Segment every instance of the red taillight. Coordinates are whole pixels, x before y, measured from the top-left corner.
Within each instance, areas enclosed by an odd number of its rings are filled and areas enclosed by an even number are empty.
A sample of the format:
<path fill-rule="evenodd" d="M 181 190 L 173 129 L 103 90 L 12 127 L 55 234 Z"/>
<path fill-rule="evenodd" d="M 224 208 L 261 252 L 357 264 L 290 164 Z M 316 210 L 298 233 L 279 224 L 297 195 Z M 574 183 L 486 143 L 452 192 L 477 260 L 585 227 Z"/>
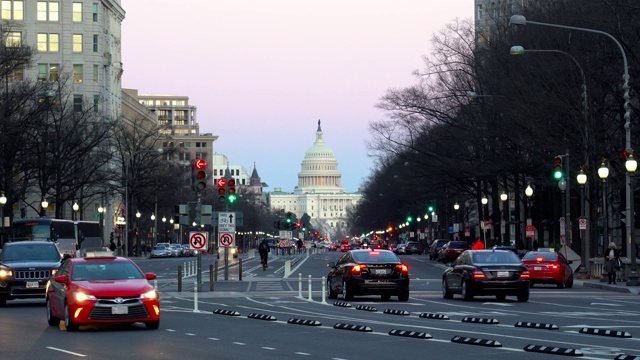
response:
<path fill-rule="evenodd" d="M 525 270 L 521 273 L 520 278 L 527 279 L 531 278 L 530 277 L 529 272 Z"/>
<path fill-rule="evenodd" d="M 397 264 L 395 268 L 401 272 L 401 274 L 408 274 L 408 266 L 405 264 Z"/>
<path fill-rule="evenodd" d="M 543 258 L 541 257 L 537 257 L 536 260 L 538 262 L 542 262 L 543 260 Z"/>
<path fill-rule="evenodd" d="M 356 275 L 361 274 L 361 272 L 367 268 L 366 265 L 354 265 L 351 270 L 351 273 Z"/>
<path fill-rule="evenodd" d="M 473 277 L 476 279 L 482 279 L 486 278 L 486 276 L 479 268 L 475 268 L 473 272 Z"/>
<path fill-rule="evenodd" d="M 558 270 L 559 268 L 560 267 L 556 264 L 552 264 L 548 265 L 549 268 L 553 270 Z"/>

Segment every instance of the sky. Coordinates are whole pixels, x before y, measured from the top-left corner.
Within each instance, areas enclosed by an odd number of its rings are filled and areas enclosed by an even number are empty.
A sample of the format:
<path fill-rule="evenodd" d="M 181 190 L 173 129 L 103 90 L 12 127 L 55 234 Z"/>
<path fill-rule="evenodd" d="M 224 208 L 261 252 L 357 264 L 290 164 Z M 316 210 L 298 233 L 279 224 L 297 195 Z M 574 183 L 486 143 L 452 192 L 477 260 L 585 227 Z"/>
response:
<path fill-rule="evenodd" d="M 410 86 L 418 82 L 411 72 L 424 68 L 423 56 L 430 54 L 432 36 L 456 18 L 473 18 L 474 0 L 257 0 L 121 0 L 127 15 L 122 25 L 123 88 L 137 89 L 142 94 L 164 94 L 188 96 L 190 104 L 197 107 L 197 117 L 201 132 L 219 136 L 213 145 L 214 152 L 226 155 L 231 165 L 243 165 L 250 174 L 255 164 L 262 181 L 269 185 L 266 192 L 278 188 L 293 192 L 305 153 L 315 140 L 318 119 L 322 121 L 323 139 L 335 154 L 342 177 L 342 186 L 349 192 L 356 192 L 370 174 L 375 162 L 368 154 L 366 142 L 372 139 L 368 124 L 385 118 L 386 114 L 375 106 L 388 89 Z"/>

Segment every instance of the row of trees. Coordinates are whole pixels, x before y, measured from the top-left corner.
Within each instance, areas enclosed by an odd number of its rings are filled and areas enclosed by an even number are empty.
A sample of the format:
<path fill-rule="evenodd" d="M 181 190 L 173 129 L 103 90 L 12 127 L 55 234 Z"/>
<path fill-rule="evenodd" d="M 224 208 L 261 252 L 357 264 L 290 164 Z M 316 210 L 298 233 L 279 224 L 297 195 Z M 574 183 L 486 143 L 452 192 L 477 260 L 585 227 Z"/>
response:
<path fill-rule="evenodd" d="M 467 204 L 473 209 L 482 209 L 481 198 L 486 195 L 490 200 L 488 212 L 494 224 L 499 224 L 502 214 L 500 195 L 506 191 L 513 201 L 514 221 L 521 230 L 526 200 L 524 189 L 529 183 L 534 189 L 532 208 L 534 221 L 539 230 L 548 229 L 552 242 L 559 239 L 558 220 L 561 215 L 561 193 L 552 175 L 555 155 L 566 154 L 570 163 L 569 192 L 574 234 L 578 233 L 576 220 L 580 213 L 580 193 L 574 177 L 582 166 L 588 177 L 586 195 L 593 230 L 603 212 L 597 170 L 603 157 L 610 170 L 606 198 L 610 199 L 608 213 L 619 213 L 624 191 L 625 112 L 622 85 L 623 66 L 620 51 L 611 40 L 600 34 L 532 25 L 517 27 L 509 24 L 511 12 L 485 12 L 490 28 L 476 30 L 471 20 L 456 20 L 432 38 L 432 54 L 424 58 L 425 68 L 415 72 L 417 84 L 404 88 L 388 90 L 377 106 L 388 114 L 387 119 L 370 123 L 372 138 L 367 145 L 376 161 L 376 167 L 366 181 L 363 201 L 350 216 L 356 232 L 383 229 L 403 222 L 407 215 L 419 216 L 425 213 L 428 202 L 435 202 L 441 219 L 451 219 L 454 203 Z M 585 0 L 559 0 L 553 1 L 528 2 L 521 14 L 534 21 L 605 31 L 620 41 L 628 58 L 631 77 L 631 125 L 638 121 L 637 81 L 634 77 L 639 68 L 640 38 L 635 25 L 640 14 L 640 5 L 633 1 Z M 558 50 L 562 52 L 529 52 L 515 57 L 509 51 L 516 44 L 528 50 Z M 632 127 L 632 143 L 636 145 L 640 135 L 637 127 Z M 523 235 L 519 229 L 515 236 L 524 247 Z M 580 247 L 575 235 L 573 247 Z"/>

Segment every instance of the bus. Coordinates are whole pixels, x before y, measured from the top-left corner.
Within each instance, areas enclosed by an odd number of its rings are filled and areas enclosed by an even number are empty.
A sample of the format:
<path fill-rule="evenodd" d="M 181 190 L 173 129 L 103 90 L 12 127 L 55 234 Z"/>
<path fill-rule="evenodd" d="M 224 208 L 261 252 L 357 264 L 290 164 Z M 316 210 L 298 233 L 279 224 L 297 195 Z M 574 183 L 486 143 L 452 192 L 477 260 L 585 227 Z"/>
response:
<path fill-rule="evenodd" d="M 45 218 L 35 218 L 31 219 L 15 219 L 12 225 L 13 232 L 11 241 L 32 241 L 36 240 L 43 241 L 51 241 L 56 242 L 61 253 L 74 256 L 77 250 L 76 229 L 74 222 L 70 220 Z"/>
<path fill-rule="evenodd" d="M 97 221 L 88 221 L 81 220 L 75 221 L 76 237 L 79 250 L 88 249 L 93 249 L 100 248 L 104 246 L 102 240 L 100 223 Z"/>

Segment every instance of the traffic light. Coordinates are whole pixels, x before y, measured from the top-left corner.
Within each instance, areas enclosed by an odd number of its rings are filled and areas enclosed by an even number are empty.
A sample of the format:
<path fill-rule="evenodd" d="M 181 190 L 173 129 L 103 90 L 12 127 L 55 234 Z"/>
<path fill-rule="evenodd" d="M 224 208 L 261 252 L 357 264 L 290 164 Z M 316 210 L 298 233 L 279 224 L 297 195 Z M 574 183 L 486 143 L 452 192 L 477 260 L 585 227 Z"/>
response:
<path fill-rule="evenodd" d="M 428 206 L 427 211 L 428 209 L 428 213 L 432 213 L 435 209 L 434 205 L 430 203 Z"/>
<path fill-rule="evenodd" d="M 236 182 L 235 184 L 235 179 L 231 178 L 229 178 L 227 182 L 227 192 L 228 196 L 227 198 L 229 203 L 232 204 L 237 200 L 236 190 L 235 188 Z"/>
<path fill-rule="evenodd" d="M 206 180 L 207 176 L 206 169 L 207 164 L 205 160 L 201 159 L 195 159 L 192 164 L 192 187 L 194 191 L 203 191 L 206 187 Z"/>
<path fill-rule="evenodd" d="M 226 201 L 226 186 L 227 182 L 224 178 L 220 178 L 216 180 L 216 184 L 218 189 L 218 199 L 221 203 Z"/>
<path fill-rule="evenodd" d="M 563 178 L 562 163 L 562 157 L 560 156 L 556 156 L 555 158 L 555 162 L 553 176 L 556 180 L 559 180 Z"/>
<path fill-rule="evenodd" d="M 409 223 L 411 223 L 413 220 L 412 216 L 408 215 L 410 216 L 407 216 L 406 221 Z"/>

